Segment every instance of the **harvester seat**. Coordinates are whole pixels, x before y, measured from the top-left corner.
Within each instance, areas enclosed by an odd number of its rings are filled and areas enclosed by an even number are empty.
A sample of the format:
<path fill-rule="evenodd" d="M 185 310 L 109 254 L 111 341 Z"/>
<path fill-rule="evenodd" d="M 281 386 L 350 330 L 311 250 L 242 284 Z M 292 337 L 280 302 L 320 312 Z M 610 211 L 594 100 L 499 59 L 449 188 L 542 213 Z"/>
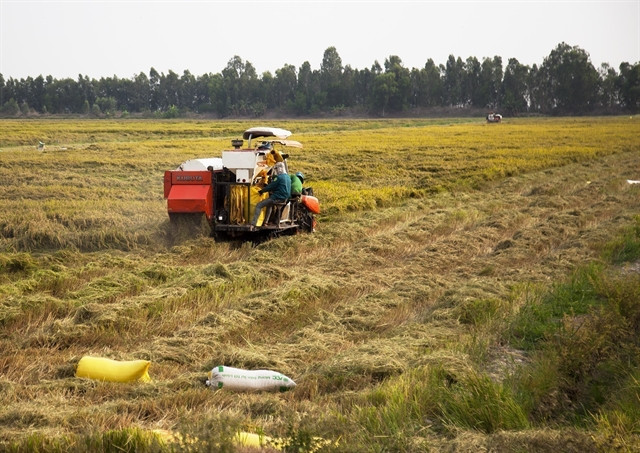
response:
<path fill-rule="evenodd" d="M 270 223 L 276 226 L 280 226 L 280 224 L 283 212 L 289 201 L 290 200 L 283 200 L 274 203 L 271 211 L 267 217 L 267 221 L 264 223 Z"/>

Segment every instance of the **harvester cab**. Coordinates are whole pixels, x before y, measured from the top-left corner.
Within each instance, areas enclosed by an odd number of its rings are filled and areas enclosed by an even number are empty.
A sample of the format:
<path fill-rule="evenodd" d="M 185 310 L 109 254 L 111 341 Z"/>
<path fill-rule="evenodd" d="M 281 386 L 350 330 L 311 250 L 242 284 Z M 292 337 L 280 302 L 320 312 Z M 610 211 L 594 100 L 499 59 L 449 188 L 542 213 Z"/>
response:
<path fill-rule="evenodd" d="M 232 148 L 222 151 L 221 158 L 202 158 L 186 161 L 174 170 L 166 171 L 164 178 L 164 194 L 170 219 L 174 223 L 186 218 L 198 220 L 205 216 L 212 236 L 216 238 L 268 238 L 286 234 L 295 234 L 300 231 L 314 232 L 316 223 L 315 214 L 319 214 L 319 204 L 311 189 L 306 189 L 305 194 L 291 198 L 273 207 L 269 220 L 265 218 L 265 213 L 261 212 L 256 229 L 251 223 L 257 203 L 269 196 L 259 192 L 262 187 L 276 176 L 275 167 L 278 162 L 282 162 L 288 174 L 288 153 L 282 152 L 287 147 L 302 148 L 302 143 L 287 139 L 292 133 L 283 129 L 268 127 L 255 127 L 244 131 L 242 139 L 235 139 L 231 141 Z"/>

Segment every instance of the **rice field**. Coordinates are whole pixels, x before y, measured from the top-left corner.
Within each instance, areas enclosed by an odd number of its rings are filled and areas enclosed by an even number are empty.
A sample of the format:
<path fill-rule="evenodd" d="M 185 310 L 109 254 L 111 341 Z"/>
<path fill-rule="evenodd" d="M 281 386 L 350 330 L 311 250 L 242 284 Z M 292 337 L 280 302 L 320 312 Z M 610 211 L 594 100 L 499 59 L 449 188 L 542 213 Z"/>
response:
<path fill-rule="evenodd" d="M 613 338 L 604 335 L 615 320 L 605 322 L 573 306 L 547 323 L 569 327 L 582 320 L 602 335 L 599 341 L 583 338 L 584 344 L 603 344 L 600 355 L 563 343 L 561 334 L 535 335 L 521 315 L 544 305 L 546 298 L 592 262 L 604 267 L 584 277 L 599 297 L 580 308 L 615 299 L 621 318 L 633 319 L 638 299 L 637 254 L 614 263 L 603 254 L 617 243 L 634 244 L 633 228 L 640 224 L 640 186 L 626 180 L 640 180 L 640 122 L 636 117 L 507 119 L 501 125 L 466 119 L 278 121 L 271 125 L 291 130 L 305 148 L 290 151 L 289 168 L 304 173 L 322 206 L 317 232 L 261 243 L 215 242 L 200 231 L 180 231 L 169 225 L 162 188 L 163 172 L 195 157 L 215 157 L 246 129 L 258 125 L 249 121 L 55 120 L 0 121 L 0 449 L 19 451 L 255 451 L 236 442 L 236 432 L 258 433 L 283 440 L 265 450 L 306 451 L 450 451 L 507 450 L 572 451 L 632 447 L 640 435 L 639 404 L 621 405 L 639 395 L 637 367 L 625 368 L 605 354 Z M 284 394 L 213 391 L 203 385 L 209 370 L 218 365 L 278 371 L 294 379 L 298 387 Z M 149 360 L 151 383 L 112 383 L 74 377 L 77 362 L 86 355 L 122 360 Z M 571 363 L 570 350 L 612 365 L 616 373 L 581 368 L 582 376 L 607 376 L 619 398 L 595 398 L 577 391 L 584 380 L 568 385 L 560 363 Z M 541 354 L 542 341 L 551 341 L 556 355 Z M 625 331 L 639 328 L 629 320 Z"/>

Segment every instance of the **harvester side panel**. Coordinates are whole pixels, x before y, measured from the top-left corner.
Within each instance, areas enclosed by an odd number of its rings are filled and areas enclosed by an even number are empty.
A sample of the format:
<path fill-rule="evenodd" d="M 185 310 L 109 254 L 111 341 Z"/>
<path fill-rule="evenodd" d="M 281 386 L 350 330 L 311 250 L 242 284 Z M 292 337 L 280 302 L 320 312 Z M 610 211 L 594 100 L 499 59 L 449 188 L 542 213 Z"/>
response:
<path fill-rule="evenodd" d="M 164 193 L 167 200 L 167 206 L 169 214 L 176 213 L 204 213 L 210 220 L 213 215 L 213 193 L 211 172 L 207 171 L 182 171 L 176 170 L 165 172 L 164 185 Z"/>

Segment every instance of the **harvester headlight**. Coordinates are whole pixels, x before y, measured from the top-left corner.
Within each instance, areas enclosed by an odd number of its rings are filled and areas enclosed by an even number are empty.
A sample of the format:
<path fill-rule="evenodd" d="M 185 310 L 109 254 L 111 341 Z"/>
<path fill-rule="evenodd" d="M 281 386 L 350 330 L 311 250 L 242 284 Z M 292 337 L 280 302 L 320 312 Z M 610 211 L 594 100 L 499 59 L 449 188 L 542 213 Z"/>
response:
<path fill-rule="evenodd" d="M 225 222 L 227 219 L 227 212 L 224 210 L 220 210 L 216 212 L 216 218 L 218 222 Z"/>

